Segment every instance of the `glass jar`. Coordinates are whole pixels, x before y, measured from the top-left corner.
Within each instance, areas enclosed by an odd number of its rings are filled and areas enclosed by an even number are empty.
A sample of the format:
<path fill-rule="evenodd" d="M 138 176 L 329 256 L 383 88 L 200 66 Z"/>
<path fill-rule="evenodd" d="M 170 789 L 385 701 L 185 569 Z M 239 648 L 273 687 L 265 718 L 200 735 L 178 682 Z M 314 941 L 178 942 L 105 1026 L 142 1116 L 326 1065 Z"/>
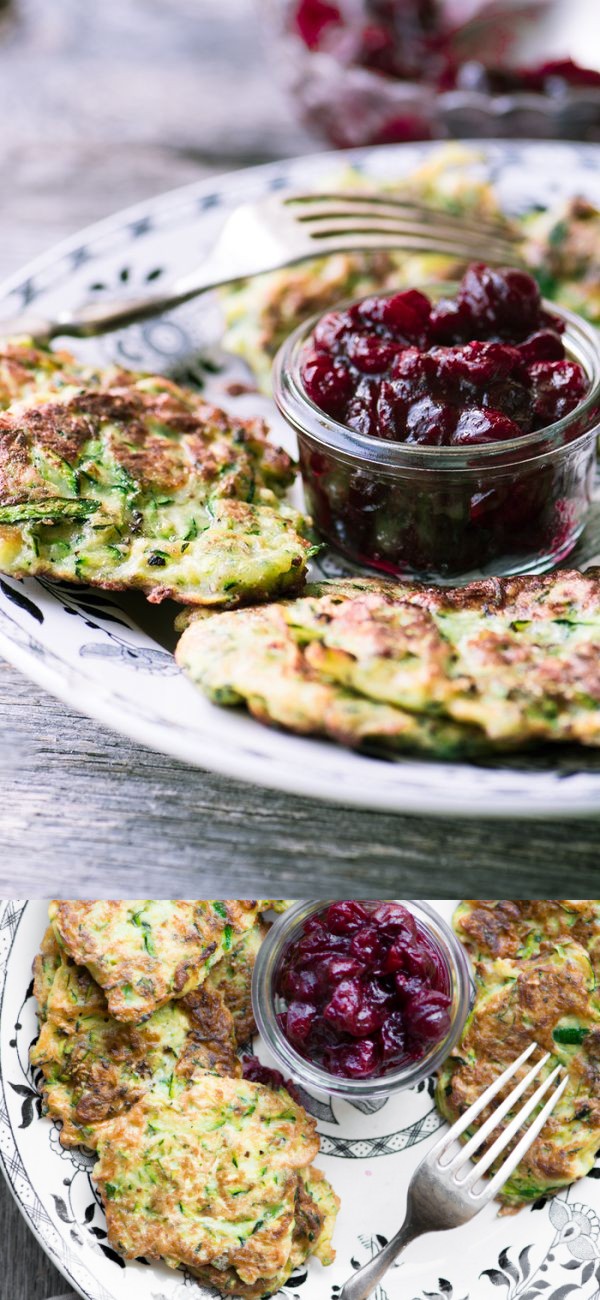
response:
<path fill-rule="evenodd" d="M 275 921 L 259 950 L 253 974 L 252 995 L 254 1014 L 259 1032 L 283 1072 L 308 1087 L 346 1098 L 370 1098 L 384 1096 L 414 1086 L 439 1068 L 459 1039 L 472 1004 L 474 989 L 469 962 L 464 949 L 447 924 L 432 906 L 423 901 L 402 901 L 402 905 L 412 913 L 440 955 L 447 977 L 451 1001 L 449 1030 L 444 1038 L 431 1046 L 424 1056 L 384 1075 L 371 1078 L 340 1078 L 301 1056 L 293 1047 L 281 1029 L 277 1016 L 284 1003 L 275 992 L 279 973 L 289 947 L 299 938 L 308 919 L 329 908 L 329 900 L 311 900 L 296 903 Z"/>
<path fill-rule="evenodd" d="M 597 140 L 600 123 L 600 68 L 597 42 L 598 0 L 505 0 L 262 0 L 265 24 L 274 48 L 274 62 L 282 72 L 305 124 L 338 148 L 426 139 L 492 137 Z"/>
<path fill-rule="evenodd" d="M 543 572 L 567 557 L 583 530 L 591 501 L 597 436 L 600 428 L 600 339 L 591 324 L 555 304 L 543 305 L 564 323 L 563 341 L 567 356 L 581 364 L 589 380 L 589 392 L 572 413 L 544 429 L 505 441 L 485 445 L 436 447 L 411 445 L 359 434 L 323 413 L 308 397 L 299 371 L 304 347 L 319 317 L 304 322 L 286 341 L 274 360 L 274 391 L 278 408 L 297 434 L 307 506 L 319 534 L 352 562 L 404 579 L 453 585 L 484 576 L 503 576 Z"/>

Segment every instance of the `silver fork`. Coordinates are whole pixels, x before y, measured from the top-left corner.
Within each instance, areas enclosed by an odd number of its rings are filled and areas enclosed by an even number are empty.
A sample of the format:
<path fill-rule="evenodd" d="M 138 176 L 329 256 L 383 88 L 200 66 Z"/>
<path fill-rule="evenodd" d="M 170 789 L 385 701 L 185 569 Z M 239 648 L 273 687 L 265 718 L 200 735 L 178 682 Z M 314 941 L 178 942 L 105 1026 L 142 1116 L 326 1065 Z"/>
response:
<path fill-rule="evenodd" d="M 205 292 L 235 281 L 341 251 L 390 249 L 448 254 L 463 260 L 483 260 L 497 264 L 509 263 L 521 265 L 517 236 L 495 221 L 466 220 L 405 200 L 378 195 L 334 194 L 289 194 L 239 206 L 229 215 L 214 246 L 205 261 L 191 273 L 176 280 L 162 293 L 103 301 L 59 314 L 54 320 L 28 313 L 0 322 L 0 337 L 30 335 L 40 342 L 62 335 L 86 337 L 102 334 L 166 312 Z"/>
<path fill-rule="evenodd" d="M 528 1089 L 550 1058 L 547 1052 L 528 1072 L 464 1146 L 444 1161 L 452 1147 L 489 1103 L 532 1054 L 537 1044 L 532 1043 L 484 1092 L 430 1150 L 416 1170 L 409 1185 L 406 1216 L 401 1228 L 377 1256 L 352 1276 L 341 1289 L 339 1300 L 366 1300 L 403 1249 L 420 1235 L 454 1228 L 470 1220 L 497 1194 L 540 1132 L 564 1091 L 568 1081 L 566 1073 L 551 1093 L 540 1112 L 528 1127 L 493 1177 L 478 1188 L 482 1177 L 511 1142 L 563 1071 L 559 1064 L 536 1089 L 478 1162 L 471 1162 L 471 1157 L 499 1125 L 518 1100 Z"/>

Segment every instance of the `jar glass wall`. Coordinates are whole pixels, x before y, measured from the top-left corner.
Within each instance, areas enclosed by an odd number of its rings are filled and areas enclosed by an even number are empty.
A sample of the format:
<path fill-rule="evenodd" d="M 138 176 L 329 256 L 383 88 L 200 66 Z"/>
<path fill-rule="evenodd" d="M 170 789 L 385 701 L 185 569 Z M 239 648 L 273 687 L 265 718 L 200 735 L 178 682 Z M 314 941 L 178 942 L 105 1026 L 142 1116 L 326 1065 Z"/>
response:
<path fill-rule="evenodd" d="M 351 560 L 396 577 L 453 585 L 489 575 L 502 576 L 543 572 L 566 558 L 583 531 L 590 505 L 600 418 L 600 343 L 591 325 L 553 303 L 549 308 L 564 324 L 563 340 L 567 355 L 581 364 L 589 381 L 588 393 L 571 414 L 544 429 L 506 441 L 468 447 L 423 447 L 359 434 L 326 415 L 309 399 L 300 376 L 302 354 L 318 318 L 305 322 L 284 344 L 274 362 L 274 389 L 278 407 L 297 435 L 307 504 L 318 533 Z"/>

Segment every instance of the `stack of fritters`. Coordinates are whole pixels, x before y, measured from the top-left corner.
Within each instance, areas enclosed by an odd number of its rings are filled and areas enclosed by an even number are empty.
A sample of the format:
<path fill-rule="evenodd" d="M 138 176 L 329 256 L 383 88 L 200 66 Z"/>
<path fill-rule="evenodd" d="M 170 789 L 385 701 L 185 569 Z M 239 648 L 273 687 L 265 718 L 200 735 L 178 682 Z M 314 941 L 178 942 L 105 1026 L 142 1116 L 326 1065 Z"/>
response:
<path fill-rule="evenodd" d="M 140 588 L 154 602 L 170 597 L 191 603 L 228 605 L 290 591 L 302 584 L 310 545 L 303 533 L 306 521 L 282 500 L 295 475 L 289 455 L 268 441 L 266 426 L 259 420 L 236 420 L 165 377 L 143 376 L 116 369 L 99 372 L 78 366 L 71 357 L 15 342 L 0 353 L 0 459 L 0 571 L 17 576 L 38 575 L 116 589 Z"/>
<path fill-rule="evenodd" d="M 454 590 L 365 579 L 323 583 L 307 587 L 302 597 L 261 607 L 212 615 L 185 614 L 179 624 L 185 628 L 176 652 L 177 662 L 214 702 L 227 705 L 245 704 L 255 717 L 293 731 L 323 735 L 348 745 L 368 745 L 385 751 L 414 750 L 446 757 L 471 755 L 538 742 L 572 742 L 600 746 L 600 569 L 583 574 L 564 570 L 548 576 L 482 580 Z"/>
<path fill-rule="evenodd" d="M 477 990 L 475 1003 L 460 1041 L 439 1073 L 436 1097 L 441 1113 L 452 1123 L 532 1041 L 551 1056 L 541 1075 L 545 1078 L 559 1062 L 569 1070 L 568 1086 L 542 1131 L 504 1187 L 501 1199 L 510 1209 L 552 1194 L 586 1174 L 594 1165 L 600 1142 L 600 993 L 596 984 L 599 967 L 600 900 L 483 901 L 467 900 L 457 909 L 454 919 L 455 931 L 470 951 L 475 964 Z M 516 1077 L 523 1078 L 531 1063 L 527 1063 Z M 505 1096 L 514 1085 L 514 1080 L 507 1085 Z"/>
<path fill-rule="evenodd" d="M 314 1123 L 282 1087 L 276 1090 L 244 1080 L 237 1051 L 254 1032 L 250 986 L 254 961 L 266 929 L 260 913 L 271 901 L 112 900 L 54 903 L 50 909 L 51 924 L 34 967 L 41 1033 L 31 1052 L 32 1064 L 42 1070 L 45 1111 L 61 1122 L 61 1142 L 66 1146 L 81 1144 L 99 1153 L 94 1173 L 105 1204 L 110 1243 L 126 1257 L 164 1258 L 173 1268 L 184 1264 L 195 1276 L 229 1293 L 258 1297 L 278 1290 L 296 1266 L 315 1253 L 326 1264 L 333 1259 L 331 1240 L 338 1201 L 322 1174 L 310 1165 L 319 1148 Z"/>

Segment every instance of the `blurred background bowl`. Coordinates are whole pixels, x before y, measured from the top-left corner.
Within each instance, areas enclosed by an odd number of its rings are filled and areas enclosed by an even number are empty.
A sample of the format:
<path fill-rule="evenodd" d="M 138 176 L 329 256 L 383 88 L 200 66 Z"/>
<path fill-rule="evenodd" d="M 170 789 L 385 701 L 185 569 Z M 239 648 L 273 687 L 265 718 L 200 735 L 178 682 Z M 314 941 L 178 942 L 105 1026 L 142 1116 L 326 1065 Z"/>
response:
<path fill-rule="evenodd" d="M 477 137 L 600 140 L 600 5 L 597 0 L 263 0 L 263 15 L 277 55 L 275 59 L 305 125 L 338 148 L 412 140 Z"/>

